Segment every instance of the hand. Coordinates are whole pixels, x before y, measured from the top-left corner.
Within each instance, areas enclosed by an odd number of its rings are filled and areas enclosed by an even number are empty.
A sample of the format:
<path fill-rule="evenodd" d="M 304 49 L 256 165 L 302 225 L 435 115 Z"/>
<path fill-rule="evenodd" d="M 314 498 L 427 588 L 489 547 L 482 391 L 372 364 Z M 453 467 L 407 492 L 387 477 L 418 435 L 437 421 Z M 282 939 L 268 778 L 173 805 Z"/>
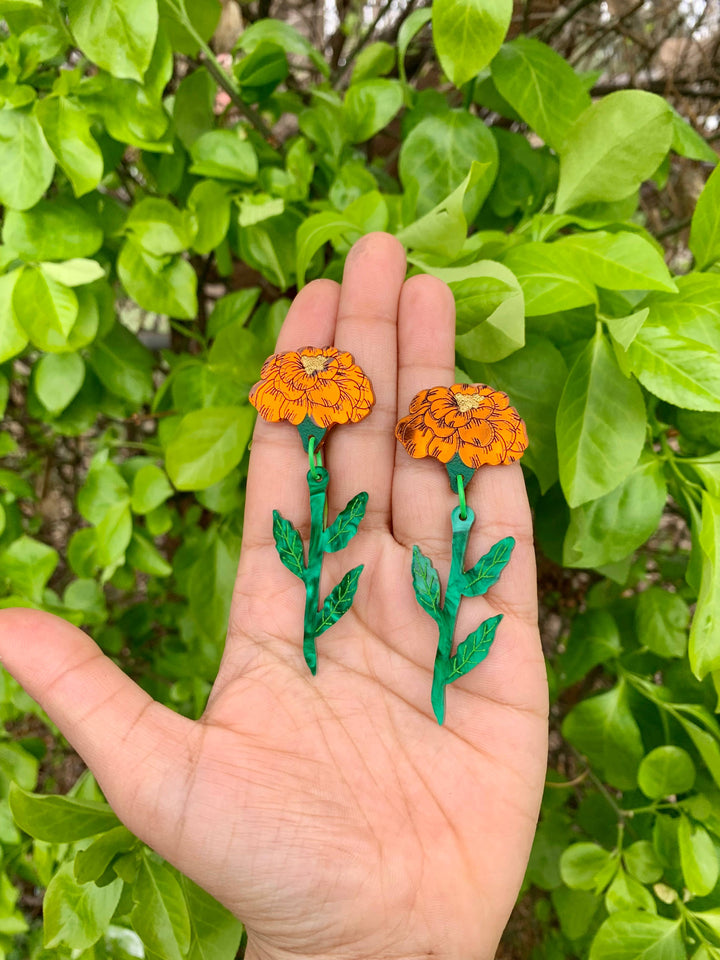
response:
<path fill-rule="evenodd" d="M 301 655 L 304 587 L 279 561 L 271 534 L 274 507 L 308 535 L 307 459 L 294 426 L 257 421 L 248 480 L 243 546 L 222 666 L 203 717 L 195 723 L 154 702 L 78 629 L 48 614 L 19 608 L 0 613 L 0 654 L 3 664 L 44 708 L 89 765 L 117 814 L 132 831 L 236 914 L 248 927 L 248 958 L 439 958 L 464 960 L 492 958 L 519 889 L 534 834 L 546 763 L 547 689 L 538 631 L 531 521 L 520 465 L 481 468 L 468 488 L 468 502 L 477 515 L 466 558 L 470 565 L 498 539 L 511 534 L 517 542 L 509 564 L 487 597 L 462 601 L 458 638 L 495 612 L 504 614 L 488 659 L 448 689 L 446 724 L 438 727 L 429 702 L 438 630 L 415 600 L 410 575 L 412 545 L 417 544 L 433 560 L 446 584 L 450 557 L 450 512 L 457 503 L 442 466 L 432 459 L 412 460 L 393 437 L 394 424 L 418 389 L 454 382 L 454 300 L 445 284 L 425 275 L 406 281 L 403 249 L 390 235 L 374 234 L 360 240 L 348 255 L 342 287 L 324 279 L 310 284 L 296 297 L 279 338 L 278 351 L 333 343 L 351 352 L 372 380 L 378 403 L 362 424 L 333 427 L 326 442 L 330 519 L 361 489 L 370 493 L 366 517 L 347 549 L 324 558 L 324 592 L 355 564 L 365 564 L 352 610 L 318 640 L 318 674 L 312 677 Z"/>

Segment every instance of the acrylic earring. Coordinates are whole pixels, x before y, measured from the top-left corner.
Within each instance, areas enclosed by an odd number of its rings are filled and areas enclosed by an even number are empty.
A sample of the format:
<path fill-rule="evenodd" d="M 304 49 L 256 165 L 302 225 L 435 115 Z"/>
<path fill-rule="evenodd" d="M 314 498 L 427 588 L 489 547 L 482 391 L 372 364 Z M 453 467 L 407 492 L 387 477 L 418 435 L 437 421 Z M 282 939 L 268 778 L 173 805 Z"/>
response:
<path fill-rule="evenodd" d="M 314 676 L 317 669 L 316 639 L 343 616 L 352 606 L 363 564 L 350 570 L 319 606 L 320 577 L 323 555 L 343 549 L 355 535 L 365 513 L 368 493 L 362 492 L 353 497 L 330 526 L 326 528 L 328 472 L 321 464 L 321 449 L 327 430 L 335 424 L 358 423 L 369 414 L 375 401 L 370 381 L 350 354 L 331 347 L 309 347 L 270 356 L 264 363 L 260 379 L 250 391 L 249 400 L 263 419 L 273 422 L 287 421 L 297 427 L 310 464 L 307 476 L 310 501 L 311 528 L 307 560 L 300 535 L 291 522 L 281 516 L 277 510 L 273 510 L 273 535 L 281 562 L 304 583 L 306 592 L 303 639 L 303 651 L 306 663 Z"/>
<path fill-rule="evenodd" d="M 412 400 L 408 415 L 398 422 L 394 434 L 413 458 L 434 457 L 446 466 L 451 487 L 458 495 L 459 503 L 451 512 L 452 556 L 448 584 L 442 605 L 439 576 L 432 563 L 417 546 L 413 547 L 412 576 L 417 603 L 437 622 L 439 637 L 433 675 L 431 702 L 438 723 L 442 725 L 445 715 L 445 687 L 467 673 L 488 655 L 502 614 L 487 619 L 461 643 L 452 655 L 453 636 L 461 598 L 482 596 L 499 578 L 510 557 L 515 540 L 511 536 L 502 539 L 470 569 L 465 569 L 465 552 L 475 517 L 465 499 L 465 488 L 480 466 L 510 464 L 521 457 L 528 444 L 525 426 L 506 394 L 481 384 L 456 384 L 451 387 L 435 387 L 421 391 Z"/>

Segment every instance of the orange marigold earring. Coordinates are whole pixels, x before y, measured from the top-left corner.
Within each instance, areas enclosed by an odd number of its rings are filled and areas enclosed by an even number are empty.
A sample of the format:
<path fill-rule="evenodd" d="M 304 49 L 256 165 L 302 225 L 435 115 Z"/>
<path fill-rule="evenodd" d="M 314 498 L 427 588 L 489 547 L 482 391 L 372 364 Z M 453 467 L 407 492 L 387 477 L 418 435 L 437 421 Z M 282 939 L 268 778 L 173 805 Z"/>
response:
<path fill-rule="evenodd" d="M 281 562 L 304 583 L 306 590 L 303 645 L 304 658 L 314 676 L 317 669 L 316 639 L 351 608 L 363 565 L 350 570 L 319 606 L 320 575 L 323 555 L 343 549 L 355 535 L 365 513 L 368 493 L 362 492 L 353 497 L 329 527 L 325 527 L 326 493 L 329 481 L 328 471 L 322 466 L 320 450 L 328 429 L 334 425 L 359 422 L 369 414 L 375 400 L 370 380 L 355 362 L 351 354 L 332 347 L 308 347 L 271 356 L 264 362 L 260 379 L 250 391 L 249 400 L 264 419 L 273 422 L 287 421 L 297 427 L 309 459 L 308 483 L 310 499 L 311 528 L 307 560 L 300 535 L 293 525 L 277 511 L 273 510 L 273 534 Z"/>
<path fill-rule="evenodd" d="M 431 702 L 438 723 L 442 725 L 445 715 L 445 687 L 467 673 L 487 656 L 502 614 L 487 619 L 461 643 L 452 656 L 453 635 L 461 598 L 481 596 L 498 580 L 511 555 L 515 539 L 507 537 L 497 543 L 471 568 L 466 571 L 464 562 L 468 539 L 475 517 L 465 500 L 465 488 L 478 468 L 484 465 L 510 464 L 521 457 L 528 444 L 525 426 L 506 394 L 481 384 L 456 384 L 450 387 L 435 387 L 421 391 L 412 400 L 408 415 L 397 423 L 395 435 L 413 458 L 434 457 L 446 466 L 451 487 L 458 495 L 459 504 L 452 512 L 452 558 L 447 590 L 442 604 L 439 576 L 432 563 L 416 545 L 413 549 L 412 576 L 417 603 L 437 622 L 439 637 L 433 675 Z"/>

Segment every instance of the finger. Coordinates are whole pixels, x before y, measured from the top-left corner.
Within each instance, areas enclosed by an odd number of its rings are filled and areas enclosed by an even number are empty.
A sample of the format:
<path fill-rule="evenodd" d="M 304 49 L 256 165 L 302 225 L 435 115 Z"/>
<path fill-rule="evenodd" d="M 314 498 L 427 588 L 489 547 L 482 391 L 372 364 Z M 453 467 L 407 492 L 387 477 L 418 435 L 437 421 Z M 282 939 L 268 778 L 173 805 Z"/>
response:
<path fill-rule="evenodd" d="M 161 851 L 181 813 L 190 764 L 189 759 L 194 723 L 157 703 L 125 674 L 83 632 L 60 618 L 40 611 L 19 608 L 0 611 L 0 657 L 2 664 L 42 707 L 89 766 L 113 808 L 131 831 Z"/>
<path fill-rule="evenodd" d="M 410 278 L 404 285 L 400 298 L 398 324 L 398 418 L 406 415 L 412 398 L 421 390 L 435 386 L 452 385 L 455 381 L 455 308 L 451 290 L 441 281 L 426 274 Z M 392 503 L 392 520 L 395 539 L 406 546 L 419 545 L 422 549 L 439 550 L 444 557 L 450 553 L 450 513 L 458 502 L 449 485 L 447 473 L 443 466 L 431 458 L 413 459 L 400 443 L 396 442 Z"/>
<path fill-rule="evenodd" d="M 272 543 L 272 510 L 277 509 L 298 526 L 302 517 L 309 517 L 307 486 L 304 481 L 308 470 L 308 456 L 304 451 L 297 427 L 287 423 L 270 423 L 258 417 L 253 436 L 247 482 L 243 545 L 245 549 Z M 340 286 L 331 280 L 316 280 L 302 289 L 291 306 L 278 338 L 276 353 L 295 350 L 308 346 L 325 346 L 333 344 Z"/>
<path fill-rule="evenodd" d="M 398 304 L 406 269 L 405 253 L 398 240 L 386 233 L 371 233 L 360 239 L 347 256 L 342 284 L 335 335 L 335 345 L 340 349 L 349 351 L 372 381 L 376 402 L 370 415 L 359 424 L 334 428 L 328 439 L 328 463 L 332 479 L 329 491 L 329 504 L 331 516 L 341 509 L 349 498 L 361 490 L 368 491 L 369 497 L 363 530 L 367 531 L 376 526 L 389 527 L 390 505 L 395 443 L 393 435 L 396 415 L 397 351 L 397 322 Z"/>

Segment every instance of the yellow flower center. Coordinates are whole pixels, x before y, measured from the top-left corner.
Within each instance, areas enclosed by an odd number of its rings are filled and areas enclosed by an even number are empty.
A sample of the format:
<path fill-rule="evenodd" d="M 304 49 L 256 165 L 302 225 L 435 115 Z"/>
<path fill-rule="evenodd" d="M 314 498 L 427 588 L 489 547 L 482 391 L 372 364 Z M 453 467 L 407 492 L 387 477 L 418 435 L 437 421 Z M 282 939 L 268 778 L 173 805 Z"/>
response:
<path fill-rule="evenodd" d="M 464 413 L 477 408 L 481 406 L 483 398 L 476 394 L 469 395 L 465 394 L 455 394 L 454 398 L 460 411 Z"/>
<path fill-rule="evenodd" d="M 300 358 L 306 374 L 313 375 L 323 371 L 326 367 L 327 358 L 320 355 L 316 356 L 303 356 Z"/>

